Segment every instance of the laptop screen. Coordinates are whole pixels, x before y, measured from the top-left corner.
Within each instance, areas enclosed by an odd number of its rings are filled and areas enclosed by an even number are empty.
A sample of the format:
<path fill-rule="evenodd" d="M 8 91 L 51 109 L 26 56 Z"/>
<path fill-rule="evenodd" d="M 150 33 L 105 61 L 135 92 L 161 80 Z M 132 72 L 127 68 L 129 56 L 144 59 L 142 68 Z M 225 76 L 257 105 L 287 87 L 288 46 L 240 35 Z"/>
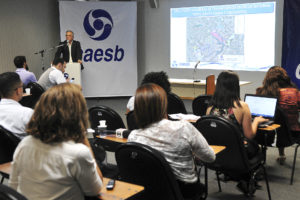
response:
<path fill-rule="evenodd" d="M 246 94 L 245 97 L 245 101 L 248 105 L 252 116 L 254 117 L 257 116 L 261 116 L 265 118 L 274 118 L 275 113 L 276 109 L 277 102 L 277 98 L 252 95 Z"/>

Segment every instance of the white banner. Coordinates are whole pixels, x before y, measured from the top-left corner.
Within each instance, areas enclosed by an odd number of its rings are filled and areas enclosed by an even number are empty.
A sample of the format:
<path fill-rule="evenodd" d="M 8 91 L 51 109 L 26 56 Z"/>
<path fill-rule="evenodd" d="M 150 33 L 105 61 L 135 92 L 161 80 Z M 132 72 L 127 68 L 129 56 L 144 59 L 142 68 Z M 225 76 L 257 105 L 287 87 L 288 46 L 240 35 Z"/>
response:
<path fill-rule="evenodd" d="M 87 2 L 65 1 L 59 1 L 61 41 L 64 41 L 66 30 L 72 30 L 74 33 L 74 40 L 80 41 L 83 52 L 82 62 L 85 68 L 82 71 L 82 84 L 85 97 L 132 96 L 137 86 L 137 50 L 136 37 L 137 9 L 136 2 Z"/>

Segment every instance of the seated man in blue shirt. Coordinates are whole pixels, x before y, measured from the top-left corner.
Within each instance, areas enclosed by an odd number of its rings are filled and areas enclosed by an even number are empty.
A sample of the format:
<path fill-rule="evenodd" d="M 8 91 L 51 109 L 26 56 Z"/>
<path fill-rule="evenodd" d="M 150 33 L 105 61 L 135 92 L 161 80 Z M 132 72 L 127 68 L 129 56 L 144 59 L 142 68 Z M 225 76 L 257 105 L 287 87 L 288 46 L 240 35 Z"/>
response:
<path fill-rule="evenodd" d="M 16 56 L 14 59 L 14 63 L 17 69 L 16 68 L 16 72 L 20 77 L 24 85 L 25 88 L 29 82 L 37 82 L 36 78 L 34 74 L 34 73 L 27 71 L 28 69 L 28 65 L 27 65 L 25 56 Z"/>
<path fill-rule="evenodd" d="M 21 139 L 26 136 L 25 130 L 26 126 L 30 119 L 34 111 L 30 108 L 24 107 L 17 102 L 22 99 L 23 93 L 23 85 L 21 80 L 18 74 L 14 72 L 6 72 L 1 74 L 0 75 L 0 92 L 1 96 L 0 107 L 0 125 L 6 129 L 11 132 L 16 136 Z"/>

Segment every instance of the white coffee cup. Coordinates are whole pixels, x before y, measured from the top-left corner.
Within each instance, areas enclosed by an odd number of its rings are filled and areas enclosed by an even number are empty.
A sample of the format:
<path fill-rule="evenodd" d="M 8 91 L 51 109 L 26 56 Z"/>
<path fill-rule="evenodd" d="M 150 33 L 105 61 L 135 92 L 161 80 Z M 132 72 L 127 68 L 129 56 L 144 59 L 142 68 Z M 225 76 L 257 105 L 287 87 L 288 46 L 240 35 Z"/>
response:
<path fill-rule="evenodd" d="M 106 127 L 106 120 L 100 120 L 99 123 L 100 125 L 98 126 L 102 127 Z"/>
<path fill-rule="evenodd" d="M 30 95 L 30 88 L 26 88 L 25 91 L 27 95 Z"/>

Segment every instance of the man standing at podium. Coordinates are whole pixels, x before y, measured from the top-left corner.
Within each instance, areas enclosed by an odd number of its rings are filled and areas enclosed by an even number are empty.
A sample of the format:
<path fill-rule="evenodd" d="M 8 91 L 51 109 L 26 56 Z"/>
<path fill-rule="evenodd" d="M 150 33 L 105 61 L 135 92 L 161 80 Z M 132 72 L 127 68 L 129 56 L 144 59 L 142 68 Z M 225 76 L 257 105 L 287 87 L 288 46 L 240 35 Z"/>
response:
<path fill-rule="evenodd" d="M 65 44 L 64 45 L 58 48 L 56 54 L 55 53 L 55 58 L 60 58 L 62 53 L 62 57 L 65 62 L 70 63 L 77 62 L 81 64 L 81 70 L 85 68 L 83 67 L 82 62 L 82 51 L 81 46 L 79 41 L 72 40 L 74 39 L 74 35 L 73 31 L 69 30 L 67 30 L 66 33 L 66 40 L 62 42 L 59 43 L 59 45 Z"/>

